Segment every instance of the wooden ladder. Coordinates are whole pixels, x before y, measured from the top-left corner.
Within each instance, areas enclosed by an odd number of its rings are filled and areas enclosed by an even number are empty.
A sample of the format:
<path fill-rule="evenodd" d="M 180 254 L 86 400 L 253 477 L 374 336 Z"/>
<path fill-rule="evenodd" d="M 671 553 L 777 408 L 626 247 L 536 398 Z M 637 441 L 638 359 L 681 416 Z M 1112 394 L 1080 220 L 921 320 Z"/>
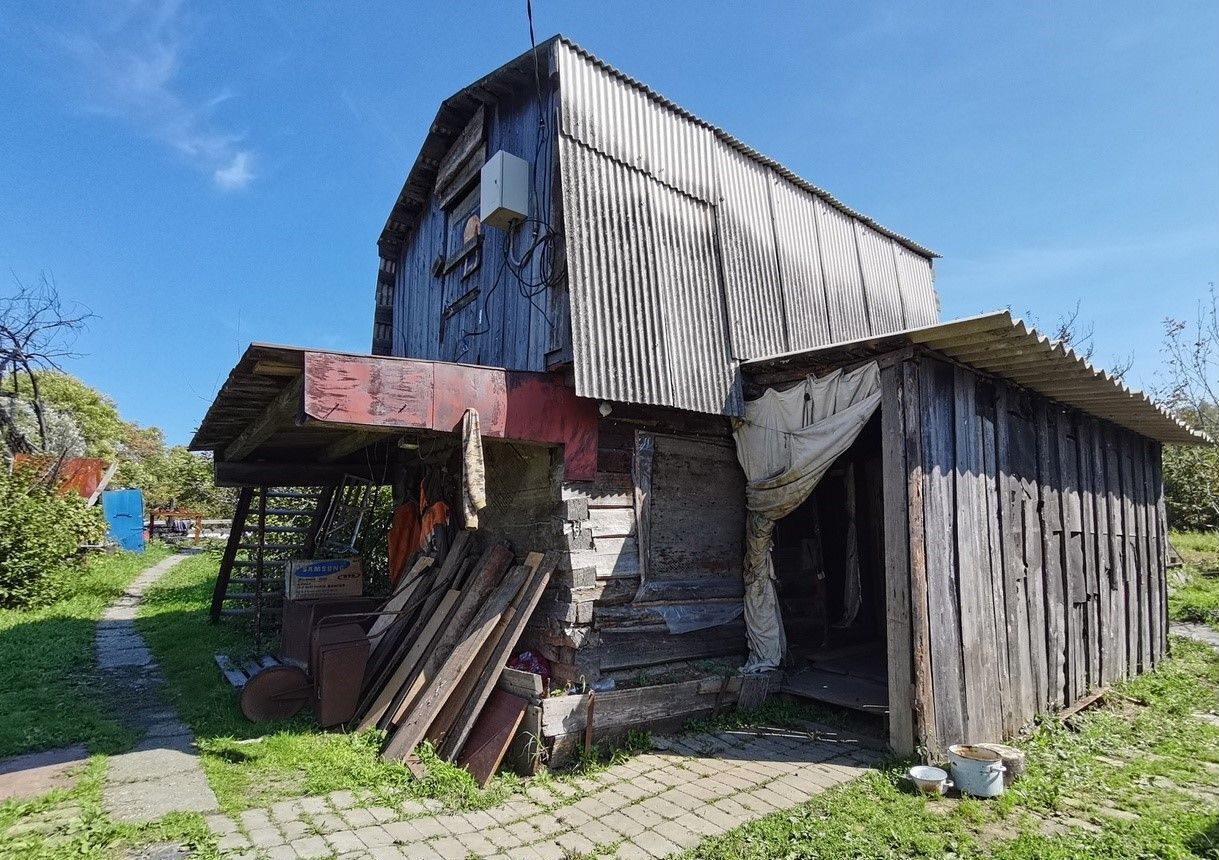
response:
<path fill-rule="evenodd" d="M 251 617 L 257 647 L 261 647 L 263 632 L 276 626 L 283 599 L 284 566 L 289 560 L 310 558 L 314 553 L 319 529 L 333 497 L 334 487 L 285 488 L 261 486 L 241 489 L 212 598 L 210 618 L 214 622 L 227 615 Z"/>

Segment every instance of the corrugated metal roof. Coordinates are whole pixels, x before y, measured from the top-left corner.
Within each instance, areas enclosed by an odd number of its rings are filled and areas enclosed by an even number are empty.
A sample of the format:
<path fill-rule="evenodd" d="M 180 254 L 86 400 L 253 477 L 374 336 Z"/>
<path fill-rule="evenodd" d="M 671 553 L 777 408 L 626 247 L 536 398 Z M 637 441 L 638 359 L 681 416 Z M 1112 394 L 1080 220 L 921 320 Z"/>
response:
<path fill-rule="evenodd" d="M 748 375 L 768 376 L 788 372 L 802 372 L 815 366 L 877 355 L 911 345 L 924 347 L 972 368 L 1007 380 L 1058 402 L 1158 441 L 1185 444 L 1213 443 L 1206 435 L 1193 430 L 1143 393 L 1129 389 L 1121 380 L 1097 368 L 1070 348 L 1043 335 L 1005 311 L 900 331 L 880 337 L 859 339 L 814 349 L 764 357 L 742 363 L 742 370 Z"/>
<path fill-rule="evenodd" d="M 780 163 L 764 155 L 727 132 L 692 113 L 654 90 L 646 84 L 628 75 L 561 34 L 551 37 L 553 41 L 565 46 L 615 79 L 628 85 L 639 94 L 645 95 L 665 111 L 662 115 L 688 121 L 711 132 L 721 141 L 759 163 L 772 169 L 785 179 L 825 200 L 832 206 L 897 241 L 923 256 L 930 258 L 940 256 L 933 251 L 896 232 L 885 227 L 867 216 L 852 209 L 825 190 L 810 183 Z M 599 81 L 581 81 L 586 93 L 592 91 L 607 104 L 611 102 L 616 87 L 607 85 L 608 79 L 603 78 Z M 630 95 L 632 105 L 639 105 L 637 94 Z M 635 166 L 643 167 L 631 161 L 626 161 Z M 657 128 L 663 133 L 670 130 Z M 625 117 L 624 113 L 619 115 L 620 120 Z"/>
<path fill-rule="evenodd" d="M 898 330 L 938 317 L 929 251 L 853 212 L 834 198 L 560 36 L 553 47 L 553 61 L 559 77 L 560 126 L 558 136 L 571 303 L 573 355 L 578 392 L 584 396 L 732 414 L 740 407 L 734 360 Z M 685 201 L 665 240 L 655 234 L 654 211 L 661 197 Z M 704 312 L 678 321 L 669 317 L 673 307 L 704 307 Z M 642 333 L 658 337 L 651 350 L 634 350 L 633 341 Z M 706 260 L 678 254 L 687 244 L 707 248 Z M 712 214 L 712 230 L 704 222 L 704 211 Z M 591 311 L 608 307 L 613 311 L 599 316 Z M 703 354 L 688 355 L 695 342 Z"/>

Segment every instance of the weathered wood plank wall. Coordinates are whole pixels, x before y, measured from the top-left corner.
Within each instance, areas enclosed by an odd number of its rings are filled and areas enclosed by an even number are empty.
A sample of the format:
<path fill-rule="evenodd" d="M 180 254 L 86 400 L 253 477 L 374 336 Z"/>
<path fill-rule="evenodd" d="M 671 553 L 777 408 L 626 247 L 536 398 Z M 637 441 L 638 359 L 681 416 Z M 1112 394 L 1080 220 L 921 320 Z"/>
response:
<path fill-rule="evenodd" d="M 511 255 L 520 259 L 534 239 L 532 224 L 511 232 L 492 228 L 482 229 L 480 265 L 470 274 L 460 264 L 450 268 L 444 259 L 454 225 L 449 223 L 453 205 L 432 194 L 396 265 L 392 341 L 392 355 L 526 370 L 543 371 L 570 358 L 570 326 L 565 286 L 525 288 L 505 266 L 505 244 L 511 241 Z M 532 215 L 549 220 L 551 228 L 561 235 L 556 163 L 556 88 L 551 77 L 543 77 L 542 105 L 532 87 L 485 108 L 485 156 L 503 150 L 530 161 L 535 202 L 543 211 Z M 525 280 L 538 284 L 550 250 L 537 250 L 523 264 Z M 545 115 L 545 136 L 540 138 L 539 108 Z"/>
<path fill-rule="evenodd" d="M 593 482 L 562 481 L 557 490 L 558 520 L 569 557 L 556 574 L 530 626 L 530 640 L 552 662 L 556 677 L 563 681 L 595 680 L 605 674 L 632 672 L 671 663 L 711 657 L 744 657 L 744 627 L 741 619 L 744 485 L 725 419 L 664 409 L 619 405 L 599 426 L 598 474 Z M 713 620 L 721 614 L 729 620 L 689 632 L 672 633 L 669 621 L 676 613 Z"/>
<path fill-rule="evenodd" d="M 1037 713 L 1069 705 L 1099 687 L 1154 667 L 1166 654 L 1163 490 L 1158 443 L 930 355 L 922 355 L 883 375 L 887 514 L 890 532 L 904 519 L 911 531 L 908 552 L 890 553 L 887 571 L 890 621 L 891 741 L 904 752 L 908 737 L 933 749 L 1009 736 Z M 926 623 L 927 656 L 920 654 L 921 623 Z M 906 485 L 897 491 L 899 469 Z"/>

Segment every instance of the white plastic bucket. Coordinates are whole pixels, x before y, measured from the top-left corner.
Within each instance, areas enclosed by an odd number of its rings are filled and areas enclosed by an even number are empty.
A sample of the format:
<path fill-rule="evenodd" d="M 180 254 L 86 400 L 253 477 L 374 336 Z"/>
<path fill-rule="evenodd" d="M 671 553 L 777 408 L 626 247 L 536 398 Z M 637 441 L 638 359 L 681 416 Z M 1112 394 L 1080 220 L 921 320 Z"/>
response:
<path fill-rule="evenodd" d="M 954 745 L 949 747 L 948 754 L 955 788 L 962 793 L 977 797 L 989 798 L 1001 795 L 1004 790 L 1003 775 L 1006 769 L 1003 764 L 1001 755 L 991 750 L 971 745 Z"/>

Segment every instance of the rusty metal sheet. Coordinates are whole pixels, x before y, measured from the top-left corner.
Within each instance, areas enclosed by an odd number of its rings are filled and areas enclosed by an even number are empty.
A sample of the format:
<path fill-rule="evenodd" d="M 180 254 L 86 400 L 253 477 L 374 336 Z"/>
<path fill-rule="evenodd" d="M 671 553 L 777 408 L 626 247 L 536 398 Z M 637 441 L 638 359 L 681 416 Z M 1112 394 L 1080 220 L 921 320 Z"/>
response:
<path fill-rule="evenodd" d="M 328 423 L 424 429 L 433 427 L 433 363 L 424 361 L 396 360 L 318 352 L 305 352 L 304 412 L 306 416 Z"/>

